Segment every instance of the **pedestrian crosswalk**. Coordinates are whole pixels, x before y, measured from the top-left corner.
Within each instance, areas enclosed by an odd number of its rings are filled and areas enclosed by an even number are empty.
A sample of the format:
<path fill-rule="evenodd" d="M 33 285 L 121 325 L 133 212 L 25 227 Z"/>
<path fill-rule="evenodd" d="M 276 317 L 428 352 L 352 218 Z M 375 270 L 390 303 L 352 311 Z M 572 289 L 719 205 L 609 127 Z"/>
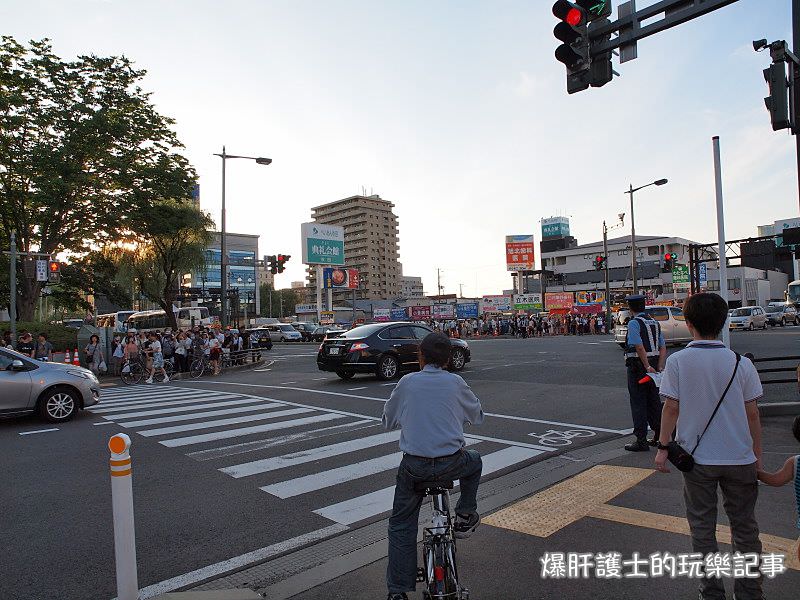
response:
<path fill-rule="evenodd" d="M 398 449 L 399 431 L 384 432 L 377 417 L 239 393 L 172 386 L 141 386 L 103 389 L 102 402 L 88 410 L 107 421 L 156 441 L 166 448 L 176 448 L 187 456 L 205 463 L 234 480 L 242 480 L 275 499 L 292 499 L 293 504 L 341 525 L 349 525 L 387 513 L 392 505 L 395 473 L 402 457 Z M 467 445 L 476 447 L 482 456 L 484 477 L 529 460 L 547 450 L 526 444 L 478 436 L 467 436 Z"/>

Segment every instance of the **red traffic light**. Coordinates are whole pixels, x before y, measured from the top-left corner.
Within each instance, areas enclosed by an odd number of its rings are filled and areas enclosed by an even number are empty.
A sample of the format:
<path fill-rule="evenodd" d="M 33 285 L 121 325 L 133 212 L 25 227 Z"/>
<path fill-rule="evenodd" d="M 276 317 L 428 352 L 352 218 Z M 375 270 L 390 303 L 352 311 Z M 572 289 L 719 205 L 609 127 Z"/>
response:
<path fill-rule="evenodd" d="M 282 254 L 278 254 L 280 255 L 277 255 L 277 261 L 280 262 L 284 261 L 284 256 Z"/>
<path fill-rule="evenodd" d="M 49 261 L 48 268 L 50 273 L 59 273 L 60 271 L 60 263 L 56 261 Z"/>
<path fill-rule="evenodd" d="M 580 24 L 583 18 L 583 14 L 579 9 L 575 8 L 571 8 L 566 15 L 565 22 L 572 26 L 576 26 Z"/>
<path fill-rule="evenodd" d="M 553 6 L 552 10 L 555 17 L 574 27 L 581 25 L 584 21 L 584 11 L 578 6 L 567 0 L 558 0 Z"/>

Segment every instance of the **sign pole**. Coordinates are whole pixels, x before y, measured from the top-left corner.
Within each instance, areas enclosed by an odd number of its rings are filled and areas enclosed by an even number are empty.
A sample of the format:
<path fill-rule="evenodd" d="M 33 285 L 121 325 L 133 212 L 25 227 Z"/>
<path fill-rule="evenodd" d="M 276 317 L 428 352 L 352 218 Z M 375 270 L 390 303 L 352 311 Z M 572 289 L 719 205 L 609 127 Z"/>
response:
<path fill-rule="evenodd" d="M 317 284 L 316 295 L 317 317 L 317 323 L 319 324 L 321 320 L 322 304 L 323 266 L 317 263 L 316 268 L 316 278 Z"/>
<path fill-rule="evenodd" d="M 605 313 L 606 324 L 605 331 L 610 333 L 611 329 L 612 315 L 611 310 L 610 279 L 608 257 L 608 252 L 607 235 L 608 229 L 605 221 L 603 221 L 603 245 L 604 267 L 605 300 L 606 314 Z"/>
<path fill-rule="evenodd" d="M 727 262 L 725 238 L 723 196 L 722 187 L 720 147 L 719 136 L 712 137 L 714 163 L 718 238 L 719 247 L 718 252 L 719 259 L 720 295 L 728 306 Z M 722 340 L 726 347 L 730 348 L 730 333 L 727 318 L 722 333 Z"/>

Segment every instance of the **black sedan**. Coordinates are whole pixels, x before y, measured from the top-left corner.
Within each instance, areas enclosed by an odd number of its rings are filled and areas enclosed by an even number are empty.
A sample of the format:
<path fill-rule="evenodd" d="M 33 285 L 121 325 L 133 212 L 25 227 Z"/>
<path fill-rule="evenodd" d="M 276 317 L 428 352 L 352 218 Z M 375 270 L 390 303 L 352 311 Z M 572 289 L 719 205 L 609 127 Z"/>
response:
<path fill-rule="evenodd" d="M 309 340 L 321 342 L 327 339 L 338 337 L 346 331 L 336 326 L 322 326 L 314 329 Z"/>
<path fill-rule="evenodd" d="M 320 346 L 317 358 L 318 370 L 334 372 L 342 379 L 350 379 L 357 373 L 371 373 L 383 380 L 394 379 L 400 372 L 419 369 L 418 350 L 422 339 L 433 331 L 427 327 L 413 323 L 396 322 L 364 325 L 350 330 L 335 339 L 326 339 Z M 460 372 L 471 359 L 471 353 L 467 343 L 459 339 L 452 339 L 453 348 L 449 370 Z"/>

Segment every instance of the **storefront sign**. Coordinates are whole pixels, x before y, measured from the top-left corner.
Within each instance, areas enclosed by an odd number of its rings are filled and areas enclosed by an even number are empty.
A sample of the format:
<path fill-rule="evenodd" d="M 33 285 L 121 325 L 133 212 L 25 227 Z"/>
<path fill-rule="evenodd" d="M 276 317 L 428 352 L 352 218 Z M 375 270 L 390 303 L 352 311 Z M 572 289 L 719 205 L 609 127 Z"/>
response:
<path fill-rule="evenodd" d="M 458 319 L 477 318 L 478 316 L 478 303 L 460 303 L 456 305 L 456 314 Z"/>
<path fill-rule="evenodd" d="M 545 306 L 547 310 L 564 309 L 571 309 L 574 304 L 573 292 L 549 292 L 545 294 Z"/>
<path fill-rule="evenodd" d="M 411 306 L 411 319 L 415 321 L 430 320 L 431 318 L 431 306 Z"/>
<path fill-rule="evenodd" d="M 506 237 L 505 248 L 506 246 L 506 257 L 507 271 L 512 272 L 527 271 L 531 271 L 535 269 L 534 253 L 534 235 L 511 235 Z"/>

